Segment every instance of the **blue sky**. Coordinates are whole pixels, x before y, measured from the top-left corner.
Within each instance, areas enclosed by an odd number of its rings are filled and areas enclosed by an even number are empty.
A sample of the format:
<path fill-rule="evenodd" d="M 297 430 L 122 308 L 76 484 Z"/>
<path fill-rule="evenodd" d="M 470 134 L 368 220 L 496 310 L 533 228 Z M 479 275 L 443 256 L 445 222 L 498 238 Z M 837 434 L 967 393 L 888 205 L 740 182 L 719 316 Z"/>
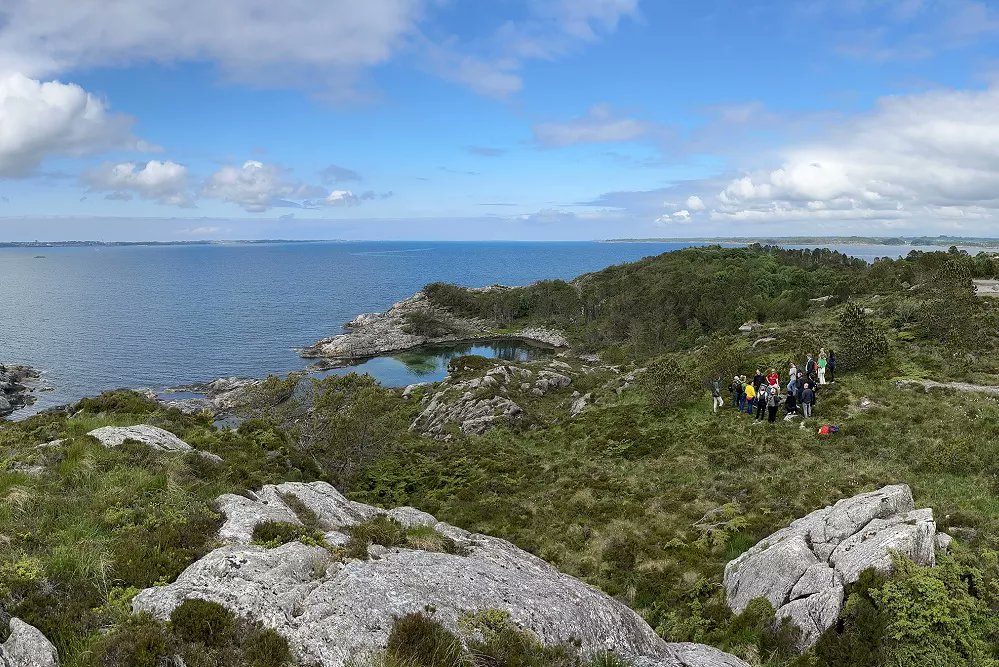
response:
<path fill-rule="evenodd" d="M 6 0 L 0 7 L 0 240 L 261 238 L 466 239 L 562 239 L 817 234 L 957 234 L 999 236 L 999 7 L 971 0 L 701 0 L 367 0 L 364 4 L 346 0 L 134 0 L 123 4 L 96 0 Z"/>

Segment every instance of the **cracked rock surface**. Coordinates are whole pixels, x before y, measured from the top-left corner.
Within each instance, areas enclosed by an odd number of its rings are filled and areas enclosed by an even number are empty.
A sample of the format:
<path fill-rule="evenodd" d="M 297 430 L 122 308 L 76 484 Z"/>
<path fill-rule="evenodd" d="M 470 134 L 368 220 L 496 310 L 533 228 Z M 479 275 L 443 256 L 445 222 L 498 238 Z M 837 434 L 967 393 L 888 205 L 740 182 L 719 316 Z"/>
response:
<path fill-rule="evenodd" d="M 117 447 L 127 441 L 133 441 L 138 442 L 158 451 L 186 453 L 192 452 L 219 463 L 222 459 L 219 456 L 196 449 L 170 432 L 158 427 L 143 424 L 128 427 L 106 426 L 91 431 L 87 434 L 93 437 L 102 443 L 107 448 Z"/>
<path fill-rule="evenodd" d="M 504 540 L 459 529 L 415 508 L 380 509 L 347 500 L 329 484 L 318 482 L 267 485 L 249 497 L 231 495 L 219 497 L 217 504 L 226 515 L 221 537 L 230 542 L 188 567 L 173 584 L 144 590 L 133 600 L 133 609 L 165 620 L 184 599 L 197 598 L 218 602 L 238 614 L 258 620 L 286 637 L 299 663 L 338 667 L 384 648 L 396 617 L 423 611 L 460 635 L 459 620 L 467 614 L 487 609 L 504 609 L 518 626 L 533 631 L 544 643 L 573 643 L 586 655 L 609 650 L 649 667 L 747 667 L 744 662 L 707 646 L 666 643 L 631 609 Z M 271 549 L 247 543 L 255 522 L 278 519 L 299 522 L 294 510 L 285 501 L 292 494 L 315 514 L 324 528 L 339 529 L 378 514 L 387 514 L 407 525 L 429 525 L 464 548 L 463 556 L 404 548 L 378 548 L 375 559 L 338 561 L 325 548 L 293 542 Z"/>
<path fill-rule="evenodd" d="M 764 597 L 774 606 L 777 619 L 790 618 L 801 630 L 799 648 L 803 650 L 815 643 L 820 635 L 835 623 L 842 609 L 846 584 L 855 583 L 864 570 L 871 568 L 886 574 L 892 569 L 891 552 L 903 553 L 919 565 L 935 566 L 936 527 L 931 509 L 916 510 L 910 488 L 906 485 L 894 485 L 838 501 L 835 505 L 813 512 L 766 538 L 726 565 L 724 580 L 729 606 L 737 613 L 742 612 L 753 598 Z"/>
<path fill-rule="evenodd" d="M 0 645 L 0 667 L 58 667 L 59 662 L 56 650 L 49 640 L 36 628 L 16 618 L 11 618 L 9 625 L 10 634 L 6 642 Z"/>

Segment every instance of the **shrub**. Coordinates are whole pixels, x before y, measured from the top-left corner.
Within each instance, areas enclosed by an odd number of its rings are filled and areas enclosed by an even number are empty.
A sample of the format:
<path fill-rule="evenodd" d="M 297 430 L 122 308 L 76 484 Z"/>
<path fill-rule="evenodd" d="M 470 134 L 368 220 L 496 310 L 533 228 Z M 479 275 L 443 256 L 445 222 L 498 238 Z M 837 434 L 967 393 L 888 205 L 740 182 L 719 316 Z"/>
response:
<path fill-rule="evenodd" d="M 465 550 L 452 539 L 440 533 L 431 526 L 421 525 L 408 528 L 405 532 L 405 547 L 426 551 L 460 555 L 464 555 Z"/>
<path fill-rule="evenodd" d="M 308 545 L 329 548 L 322 533 L 315 529 L 287 522 L 273 521 L 267 521 L 255 525 L 253 533 L 253 542 L 271 549 L 293 541 L 298 541 Z"/>
<path fill-rule="evenodd" d="M 377 544 L 388 547 L 400 546 L 406 543 L 406 532 L 404 527 L 396 520 L 383 515 L 378 515 L 370 519 L 345 529 L 350 536 L 350 540 L 345 546 L 348 557 L 362 559 L 367 559 L 367 548 L 372 544 Z"/>
<path fill-rule="evenodd" d="M 404 318 L 405 322 L 401 329 L 408 334 L 430 338 L 440 338 L 451 334 L 455 331 L 452 326 L 440 316 L 428 310 L 418 310 L 407 313 Z"/>
<path fill-rule="evenodd" d="M 641 378 L 641 383 L 648 393 L 650 403 L 662 408 L 669 408 L 688 403 L 696 396 L 698 385 L 694 372 L 674 355 L 665 355 L 656 359 L 649 364 L 646 371 Z"/>
<path fill-rule="evenodd" d="M 462 644 L 458 638 L 438 622 L 421 613 L 414 613 L 400 618 L 395 622 L 387 644 L 387 653 L 389 657 L 408 667 L 462 667 L 469 664 Z"/>
<path fill-rule="evenodd" d="M 839 326 L 839 337 L 838 370 L 855 370 L 869 368 L 884 362 L 888 354 L 889 346 L 887 334 L 883 327 L 871 320 L 856 303 L 848 303 L 840 317 Z"/>
<path fill-rule="evenodd" d="M 103 393 L 96 397 L 84 398 L 76 404 L 75 410 L 93 414 L 108 413 L 139 414 L 146 414 L 156 411 L 159 407 L 156 401 L 142 394 L 128 390 L 116 390 Z"/>
<path fill-rule="evenodd" d="M 232 613 L 218 603 L 199 599 L 187 599 L 174 609 L 171 615 L 171 630 L 181 639 L 187 642 L 203 644 L 207 646 L 220 646 L 231 641 L 235 632 L 236 620 Z"/>
<path fill-rule="evenodd" d="M 97 657 L 96 664 L 102 667 L 159 667 L 164 659 L 173 652 L 173 641 L 164 625 L 157 622 L 147 614 L 142 614 L 128 620 L 125 624 L 103 639 L 95 653 Z"/>
<path fill-rule="evenodd" d="M 292 661 L 292 655 L 287 641 L 273 629 L 256 626 L 248 633 L 244 646 L 246 662 L 252 667 L 280 667 Z"/>

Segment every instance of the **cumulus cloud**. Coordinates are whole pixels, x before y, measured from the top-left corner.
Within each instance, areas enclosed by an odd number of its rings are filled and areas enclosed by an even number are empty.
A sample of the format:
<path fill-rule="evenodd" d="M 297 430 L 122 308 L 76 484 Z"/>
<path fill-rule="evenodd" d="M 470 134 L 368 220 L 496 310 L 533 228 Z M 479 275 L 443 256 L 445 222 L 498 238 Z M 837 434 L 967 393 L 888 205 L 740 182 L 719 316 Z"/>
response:
<path fill-rule="evenodd" d="M 17 71 L 36 76 L 90 67 L 117 66 L 129 62 L 213 61 L 230 78 L 256 83 L 286 83 L 290 75 L 303 75 L 327 82 L 349 81 L 360 69 L 387 62 L 422 15 L 424 0 L 376 0 L 360 3 L 349 0 L 283 0 L 132 0 L 112 3 L 105 0 L 6 0 L 0 7 L 0 72 Z"/>
<path fill-rule="evenodd" d="M 16 73 L 0 78 L 0 177 L 20 177 L 29 175 L 50 155 L 78 156 L 115 148 L 149 148 L 131 135 L 132 118 L 111 113 L 104 102 L 76 85 L 57 82 L 41 82 Z"/>
<path fill-rule="evenodd" d="M 658 130 L 655 124 L 634 119 L 617 117 L 608 105 L 596 105 L 584 116 L 561 122 L 549 122 L 536 124 L 533 129 L 535 140 L 545 147 L 561 147 L 579 144 L 628 142 L 646 137 Z"/>
<path fill-rule="evenodd" d="M 187 167 L 173 162 L 152 160 L 141 166 L 131 162 L 115 164 L 106 163 L 85 173 L 82 180 L 94 191 L 110 191 L 104 198 L 114 200 L 131 200 L 133 195 L 160 203 L 181 206 L 193 206 L 193 198 L 190 188 Z"/>
<path fill-rule="evenodd" d="M 279 166 L 250 159 L 241 166 L 225 165 L 208 177 L 200 189 L 200 196 L 222 200 L 238 205 L 248 212 L 259 213 L 275 208 L 288 208 L 315 209 L 327 207 L 350 207 L 359 206 L 362 202 L 388 198 L 394 195 L 391 191 L 380 193 L 372 190 L 356 193 L 348 189 L 334 189 L 328 192 L 321 187 L 292 178 L 290 171 Z"/>
<path fill-rule="evenodd" d="M 287 170 L 274 165 L 268 165 L 256 160 L 248 160 L 241 166 L 225 165 L 208 178 L 201 191 L 202 196 L 224 200 L 237 205 L 249 212 L 263 212 L 277 206 L 300 206 L 295 200 L 320 196 L 321 192 L 314 186 L 309 186 L 289 178 Z"/>
<path fill-rule="evenodd" d="M 715 221 L 831 221 L 868 220 L 899 224 L 907 221 L 972 220 L 995 219 L 999 209 L 999 88 L 979 90 L 938 90 L 924 93 L 882 98 L 872 112 L 848 120 L 826 131 L 824 139 L 784 147 L 780 164 L 773 168 L 747 171 L 713 190 L 693 184 L 685 206 L 665 211 L 671 217 L 683 212 Z"/>

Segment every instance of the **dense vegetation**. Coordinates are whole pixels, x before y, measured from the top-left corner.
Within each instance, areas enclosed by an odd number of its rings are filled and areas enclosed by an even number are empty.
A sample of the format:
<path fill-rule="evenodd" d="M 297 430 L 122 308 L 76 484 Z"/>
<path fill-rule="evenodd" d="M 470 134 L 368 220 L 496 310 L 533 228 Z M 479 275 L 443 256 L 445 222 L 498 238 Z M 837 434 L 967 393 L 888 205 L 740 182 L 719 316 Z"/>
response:
<path fill-rule="evenodd" d="M 526 427 L 435 441 L 408 431 L 419 404 L 364 377 L 329 378 L 318 384 L 311 411 L 295 406 L 295 380 L 268 380 L 252 403 L 255 417 L 233 431 L 215 429 L 208 417 L 183 415 L 131 393 L 117 392 L 82 401 L 71 409 L 0 426 L 0 609 L 40 628 L 57 645 L 65 665 L 124 666 L 177 653 L 190 665 L 224 664 L 222 653 L 262 667 L 285 660 L 281 643 L 241 619 L 215 618 L 216 609 L 187 609 L 196 620 L 162 623 L 129 615 L 129 599 L 141 588 L 170 580 L 212 547 L 220 518 L 210 505 L 215 496 L 280 481 L 326 479 L 364 503 L 415 506 L 463 528 L 504 537 L 633 606 L 667 640 L 708 642 L 766 667 L 999 664 L 999 440 L 999 400 L 986 394 L 924 391 L 899 381 L 929 379 L 999 386 L 999 300 L 975 298 L 970 279 L 997 275 L 997 259 L 955 252 L 921 253 L 867 265 L 835 253 L 699 247 L 612 268 L 576 280 L 501 290 L 472 291 L 446 285 L 429 285 L 426 292 L 437 304 L 509 327 L 535 322 L 562 327 L 582 346 L 612 361 L 637 360 L 651 369 L 641 385 L 569 419 L 563 406 L 537 398 L 539 418 Z M 720 585 L 724 563 L 798 516 L 848 495 L 900 481 L 911 485 L 920 506 L 933 506 L 940 528 L 958 527 L 963 537 L 933 571 L 902 564 L 892 578 L 865 577 L 851 588 L 843 622 L 803 658 L 791 654 L 789 628 L 773 628 L 770 606 L 754 604 L 738 618 L 729 613 Z M 763 367 L 781 369 L 822 347 L 837 349 L 842 373 L 820 392 L 814 424 L 758 425 L 728 407 L 713 416 L 704 380 Z M 399 621 L 385 665 L 576 665 L 564 649 L 539 647 L 507 627 L 503 646 L 521 646 L 519 654 L 476 661 L 498 646 L 467 652 L 424 616 Z M 84 434 L 100 425 L 141 423 L 158 425 L 225 459 L 220 465 L 195 456 L 167 456 L 129 444 L 107 451 Z M 371 543 L 449 551 L 447 541 L 382 520 L 356 527 L 349 550 L 359 558 Z M 276 524 L 259 528 L 261 543 L 320 538 L 315 529 Z M 420 659 L 418 635 L 451 647 L 444 662 Z M 202 615 L 222 624 L 225 639 L 197 639 Z M 814 430 L 821 421 L 842 427 L 836 437 L 819 438 Z M 749 337 L 735 331 L 747 319 L 765 327 Z M 44 466 L 45 474 L 31 474 L 27 466 Z"/>

